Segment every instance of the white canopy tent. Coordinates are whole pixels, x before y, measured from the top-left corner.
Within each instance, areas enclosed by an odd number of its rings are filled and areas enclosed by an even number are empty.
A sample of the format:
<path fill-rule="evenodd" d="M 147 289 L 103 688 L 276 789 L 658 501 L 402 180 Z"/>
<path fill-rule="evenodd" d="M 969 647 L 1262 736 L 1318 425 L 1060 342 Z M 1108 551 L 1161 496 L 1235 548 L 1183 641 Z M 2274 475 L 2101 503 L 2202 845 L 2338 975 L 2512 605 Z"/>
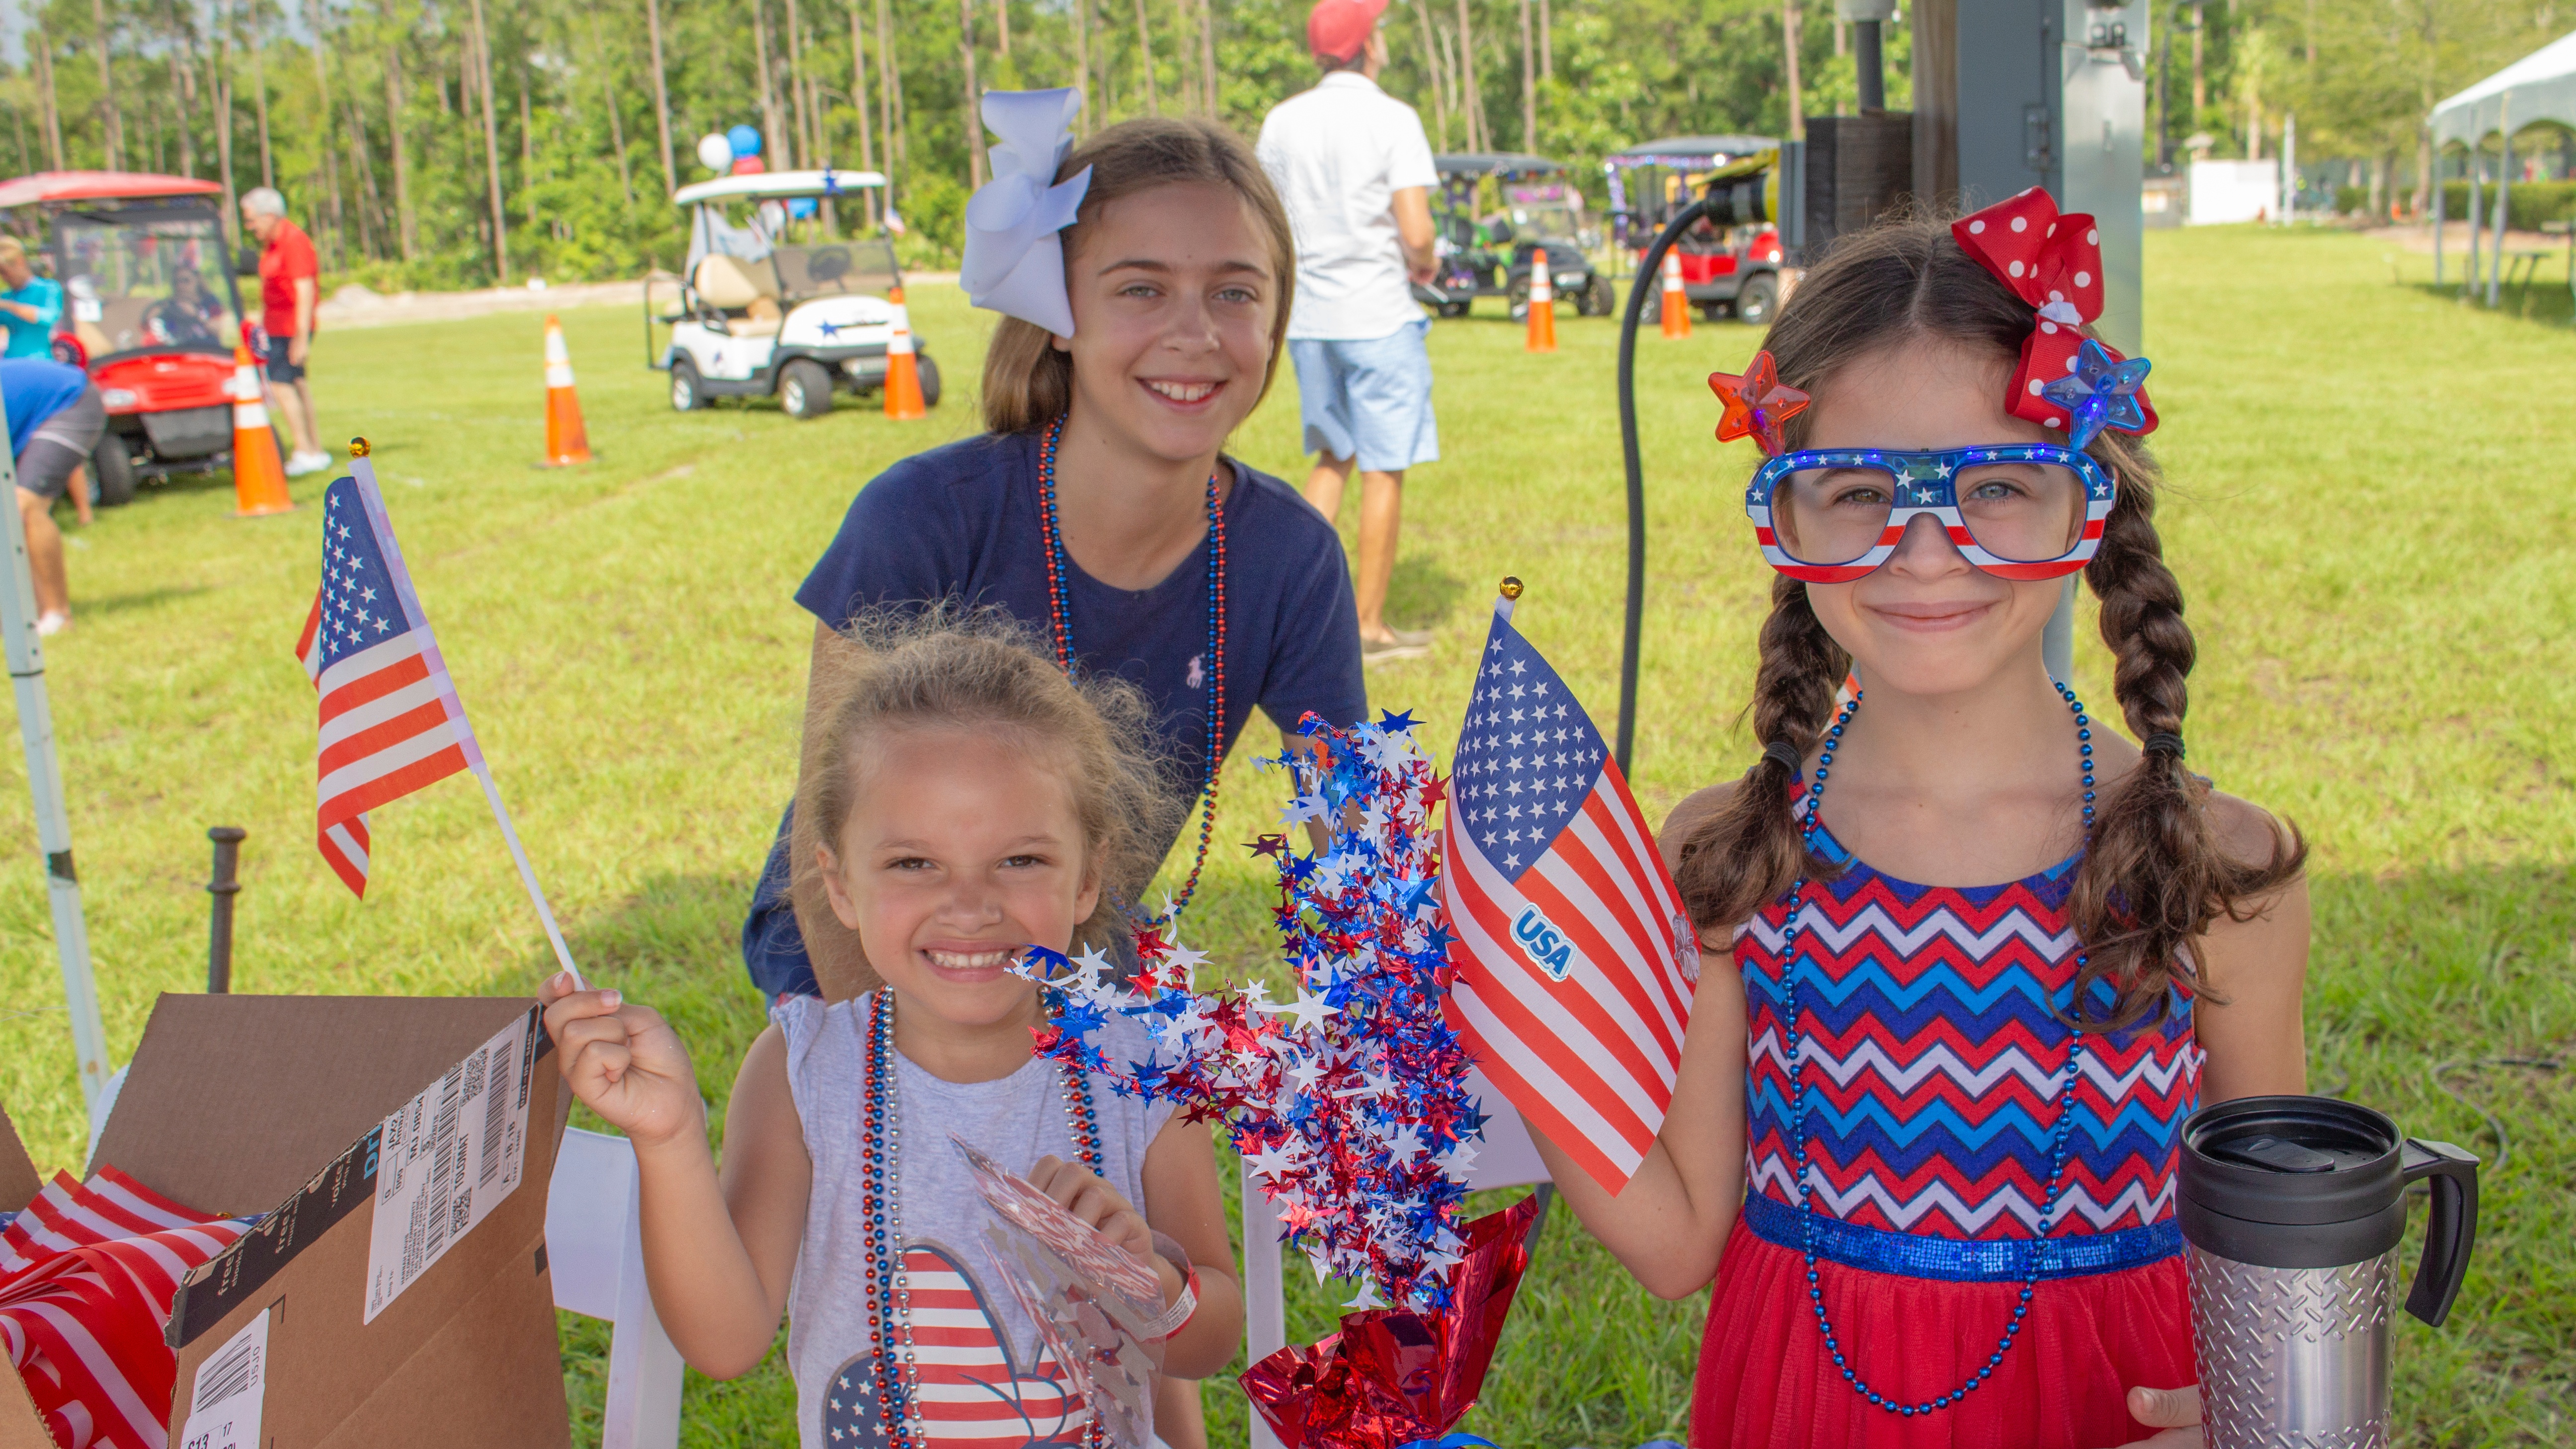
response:
<path fill-rule="evenodd" d="M 2454 144 L 2467 150 L 2470 237 L 2463 296 L 2479 288 L 2483 245 L 2485 302 L 2497 304 L 2509 199 L 2513 135 L 2521 128 L 2543 122 L 2576 130 L 2576 33 L 2571 33 L 2437 104 L 2427 120 L 2437 162 L 2437 183 L 2433 187 L 2436 284 L 2443 282 L 2444 191 L 2438 183 L 2438 158 Z M 2482 204 L 2486 165 L 2483 143 L 2489 135 L 2502 134 L 2502 156 L 2495 174 L 2491 214 Z"/>

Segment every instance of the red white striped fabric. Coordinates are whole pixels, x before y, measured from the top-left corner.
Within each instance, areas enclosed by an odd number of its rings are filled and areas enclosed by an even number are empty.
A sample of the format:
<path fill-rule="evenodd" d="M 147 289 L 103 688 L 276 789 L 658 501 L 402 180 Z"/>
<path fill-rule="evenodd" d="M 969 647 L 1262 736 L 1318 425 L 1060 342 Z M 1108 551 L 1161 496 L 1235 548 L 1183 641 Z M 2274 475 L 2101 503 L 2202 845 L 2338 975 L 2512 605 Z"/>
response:
<path fill-rule="evenodd" d="M 356 476 L 337 480 L 327 489 L 321 586 L 297 650 L 320 694 L 316 846 L 345 884 L 362 897 L 368 878 L 370 840 L 365 812 L 479 763 L 479 751 L 405 568 L 368 470 L 361 461 Z"/>
<path fill-rule="evenodd" d="M 362 899 L 366 887 L 371 841 L 366 816 L 362 813 L 344 821 L 319 828 L 317 844 L 326 864 Z M 319 591 L 296 647 L 298 658 L 318 693 L 322 666 L 318 637 L 322 598 Z"/>
<path fill-rule="evenodd" d="M 109 1166 L 84 1185 L 62 1173 L 0 1233 L 0 1351 L 15 1365 L 40 1417 L 62 1449 L 163 1449 L 168 1439 L 167 1417 L 175 1388 L 176 1355 L 163 1338 L 173 1298 L 186 1273 L 216 1256 L 249 1229 L 249 1222 L 208 1217 L 160 1196 Z"/>
<path fill-rule="evenodd" d="M 1015 1376 L 1009 1351 L 970 1280 L 943 1255 L 916 1246 L 908 1254 L 912 1346 L 916 1356 L 920 1408 L 930 1441 L 941 1449 L 1021 1449 L 1032 1444 L 1077 1442 L 1090 1413 L 1050 1355 L 1042 1352 L 1034 1372 Z"/>
<path fill-rule="evenodd" d="M 1613 1193 L 1624 1187 L 1655 1138 L 1669 1107 L 1697 975 L 1696 939 L 1648 828 L 1604 742 L 1562 680 L 1498 610 L 1463 728 L 1451 784 L 1441 891 L 1459 976 L 1449 995 L 1448 1016 L 1489 1077 L 1527 1121 Z"/>

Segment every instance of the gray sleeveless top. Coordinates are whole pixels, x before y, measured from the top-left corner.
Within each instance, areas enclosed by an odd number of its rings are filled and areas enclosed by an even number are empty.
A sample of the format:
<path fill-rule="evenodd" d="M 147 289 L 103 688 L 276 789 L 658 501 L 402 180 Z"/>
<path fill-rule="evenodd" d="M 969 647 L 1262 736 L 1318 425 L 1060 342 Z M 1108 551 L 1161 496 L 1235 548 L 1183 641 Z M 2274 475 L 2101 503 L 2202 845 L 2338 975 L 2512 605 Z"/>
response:
<path fill-rule="evenodd" d="M 1075 1449 L 1088 1416 L 985 1251 L 984 1227 L 998 1220 L 980 1198 L 949 1135 L 962 1137 L 1012 1171 L 1026 1172 L 1043 1155 L 1075 1159 L 1058 1064 L 1035 1058 L 1007 1077 L 969 1085 L 939 1080 L 897 1052 L 895 1056 L 900 1149 L 893 1171 L 911 1290 L 912 1338 L 925 1426 L 934 1449 Z M 798 1426 L 803 1449 L 879 1449 L 887 1440 L 878 1402 L 877 1351 L 867 1321 L 861 1109 L 870 996 L 828 1005 L 812 997 L 791 997 L 771 1012 L 786 1036 L 789 1083 L 814 1171 L 807 1220 L 791 1292 L 789 1356 L 798 1391 Z M 1095 1075 L 1089 1080 L 1102 1136 L 1104 1178 L 1142 1212 L 1141 1165 L 1150 1142 L 1172 1115 L 1173 1105 L 1120 1098 Z M 1152 1043 L 1131 1020 L 1114 1016 L 1096 1040 L 1115 1059 L 1145 1059 Z"/>

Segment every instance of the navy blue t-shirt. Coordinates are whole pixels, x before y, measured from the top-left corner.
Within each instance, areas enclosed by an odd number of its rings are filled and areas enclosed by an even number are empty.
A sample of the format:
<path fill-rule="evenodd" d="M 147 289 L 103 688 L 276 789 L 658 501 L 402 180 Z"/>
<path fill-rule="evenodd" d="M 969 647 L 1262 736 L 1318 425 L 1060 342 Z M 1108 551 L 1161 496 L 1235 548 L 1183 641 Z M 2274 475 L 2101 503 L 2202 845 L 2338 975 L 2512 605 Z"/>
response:
<path fill-rule="evenodd" d="M 837 535 L 797 592 L 798 603 L 834 628 L 875 605 L 954 599 L 969 605 L 996 605 L 1043 630 L 1049 619 L 1045 553 L 1036 491 L 1037 434 L 986 434 L 905 459 L 866 485 L 854 500 Z M 1235 477 L 1226 504 L 1225 745 L 1230 748 L 1256 707 L 1285 730 L 1311 711 L 1340 726 L 1364 718 L 1366 707 L 1355 606 L 1339 537 L 1333 527 L 1283 481 L 1228 460 Z M 1114 588 L 1072 566 L 1066 592 L 1069 632 L 1084 669 L 1137 684 L 1156 708 L 1159 740 L 1177 778 L 1194 787 L 1203 771 L 1210 662 L 1206 659 L 1208 559 L 1203 545 L 1162 581 L 1140 592 Z M 786 823 L 783 819 L 743 931 L 745 964 L 764 993 L 818 990 L 786 896 Z"/>

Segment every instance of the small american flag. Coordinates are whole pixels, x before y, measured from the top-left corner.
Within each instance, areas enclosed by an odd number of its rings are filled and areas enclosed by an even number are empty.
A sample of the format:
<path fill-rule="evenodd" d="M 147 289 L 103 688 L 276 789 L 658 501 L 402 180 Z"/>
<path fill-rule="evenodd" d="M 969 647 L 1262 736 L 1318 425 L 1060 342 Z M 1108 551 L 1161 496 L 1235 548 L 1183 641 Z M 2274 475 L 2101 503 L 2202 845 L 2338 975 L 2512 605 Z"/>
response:
<path fill-rule="evenodd" d="M 1509 600 L 1498 604 L 1453 764 L 1441 889 L 1460 973 L 1449 997 L 1448 1016 L 1488 1076 L 1528 1121 L 1614 1194 L 1625 1186 L 1653 1141 L 1668 1109 L 1697 976 L 1696 938 L 1649 829 L 1604 741 L 1563 680 L 1512 626 Z"/>
<path fill-rule="evenodd" d="M 297 646 L 298 655 L 319 693 L 317 844 L 324 859 L 353 892 L 363 897 L 368 879 L 370 836 L 365 812 L 481 762 L 477 744 L 406 570 L 370 470 L 361 464 L 357 476 L 336 479 L 326 493 L 321 585 Z"/>
<path fill-rule="evenodd" d="M 56 1442 L 105 1449 L 160 1449 L 169 1439 L 166 1421 L 175 1386 L 176 1354 L 163 1337 L 175 1291 L 187 1272 L 218 1255 L 249 1228 L 249 1221 L 212 1218 L 156 1195 L 110 1165 L 84 1185 L 62 1174 L 0 1232 L 0 1355 L 14 1365 L 35 1409 Z"/>

